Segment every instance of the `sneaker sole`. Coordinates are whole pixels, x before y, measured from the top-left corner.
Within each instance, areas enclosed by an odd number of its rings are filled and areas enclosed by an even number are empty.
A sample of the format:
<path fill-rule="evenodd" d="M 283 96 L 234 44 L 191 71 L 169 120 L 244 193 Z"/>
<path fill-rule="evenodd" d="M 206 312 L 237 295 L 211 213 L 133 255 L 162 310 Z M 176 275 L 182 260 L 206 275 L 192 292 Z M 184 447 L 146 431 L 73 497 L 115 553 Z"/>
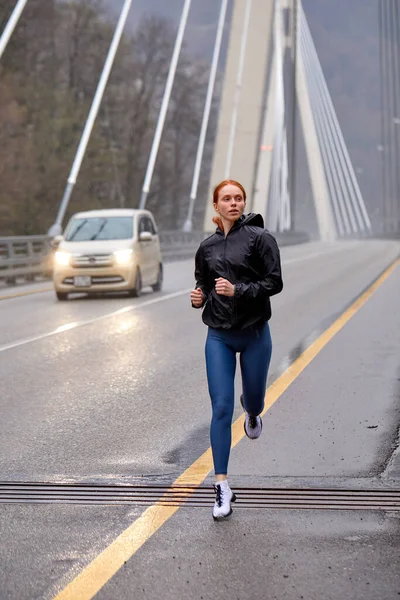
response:
<path fill-rule="evenodd" d="M 232 514 L 233 510 L 231 507 L 230 514 L 229 512 L 226 516 L 216 517 L 213 514 L 213 519 L 216 521 L 223 520 L 230 516 Z M 237 498 L 237 497 L 232 491 L 231 503 L 232 503 L 236 502 Z"/>
<path fill-rule="evenodd" d="M 213 520 L 216 521 L 221 521 L 228 518 L 233 512 L 233 511 L 232 507 L 230 511 L 227 515 L 217 517 L 213 515 Z"/>

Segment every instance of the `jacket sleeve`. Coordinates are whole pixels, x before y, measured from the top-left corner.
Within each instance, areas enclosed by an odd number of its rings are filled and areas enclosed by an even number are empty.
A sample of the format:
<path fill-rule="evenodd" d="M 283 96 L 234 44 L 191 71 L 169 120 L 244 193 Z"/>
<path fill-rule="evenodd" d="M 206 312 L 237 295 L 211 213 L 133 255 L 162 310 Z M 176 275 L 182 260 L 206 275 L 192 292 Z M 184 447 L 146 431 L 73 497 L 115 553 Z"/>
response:
<path fill-rule="evenodd" d="M 207 284 L 208 278 L 208 273 L 207 264 L 204 258 L 204 252 L 202 247 L 200 246 L 196 253 L 195 260 L 195 271 L 196 289 L 199 288 L 202 290 L 204 300 L 201 307 L 196 307 L 192 304 L 192 308 L 202 308 L 205 304 L 207 302 L 210 291 Z"/>
<path fill-rule="evenodd" d="M 258 281 L 249 283 L 239 283 L 235 284 L 235 296 L 239 298 L 251 299 L 254 298 L 269 297 L 281 292 L 283 288 L 283 284 L 281 270 L 280 254 L 278 246 L 275 239 L 268 231 L 264 230 L 258 237 L 255 243 L 255 251 L 261 264 L 261 268 L 264 274 L 263 278 Z"/>

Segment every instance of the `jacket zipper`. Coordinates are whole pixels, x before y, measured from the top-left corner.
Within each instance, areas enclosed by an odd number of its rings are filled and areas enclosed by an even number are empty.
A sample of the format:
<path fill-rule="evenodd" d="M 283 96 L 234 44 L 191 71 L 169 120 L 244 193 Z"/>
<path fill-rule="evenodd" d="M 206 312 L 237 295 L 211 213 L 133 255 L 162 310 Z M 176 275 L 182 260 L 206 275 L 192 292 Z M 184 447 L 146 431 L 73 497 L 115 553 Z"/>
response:
<path fill-rule="evenodd" d="M 237 320 L 236 315 L 236 301 L 235 294 L 232 299 L 232 325 L 235 325 Z M 227 238 L 230 233 L 231 233 L 230 230 L 226 237 L 225 235 L 224 238 L 224 251 L 223 255 L 226 272 L 227 273 L 228 272 L 226 260 L 226 250 Z"/>

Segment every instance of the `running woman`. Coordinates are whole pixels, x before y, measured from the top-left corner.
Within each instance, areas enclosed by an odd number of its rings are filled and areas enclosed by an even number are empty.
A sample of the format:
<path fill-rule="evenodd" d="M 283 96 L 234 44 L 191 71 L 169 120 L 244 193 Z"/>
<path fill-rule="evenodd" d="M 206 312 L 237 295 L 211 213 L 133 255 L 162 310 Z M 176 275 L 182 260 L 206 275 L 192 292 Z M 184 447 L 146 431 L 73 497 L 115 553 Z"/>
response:
<path fill-rule="evenodd" d="M 263 410 L 267 378 L 272 348 L 269 324 L 271 313 L 270 297 L 281 292 L 283 287 L 279 251 L 275 238 L 265 229 L 262 215 L 252 213 L 245 215 L 246 193 L 242 185 L 234 180 L 225 180 L 216 187 L 213 196 L 214 209 L 218 214 L 213 220 L 217 227 L 216 232 L 201 243 L 195 257 L 195 270 L 196 288 L 191 291 L 191 303 L 194 308 L 203 308 L 202 318 L 208 329 L 205 351 L 208 386 L 212 405 L 212 417 L 210 434 L 214 465 L 216 498 L 213 510 L 214 520 L 224 519 L 232 513 L 231 503 L 237 499 L 229 486 L 227 478 L 231 441 L 231 428 L 234 406 L 234 381 L 236 366 L 236 354 L 239 353 L 242 381 L 241 403 L 245 413 L 244 431 L 252 441 L 260 436 L 262 429 L 261 414 Z"/>

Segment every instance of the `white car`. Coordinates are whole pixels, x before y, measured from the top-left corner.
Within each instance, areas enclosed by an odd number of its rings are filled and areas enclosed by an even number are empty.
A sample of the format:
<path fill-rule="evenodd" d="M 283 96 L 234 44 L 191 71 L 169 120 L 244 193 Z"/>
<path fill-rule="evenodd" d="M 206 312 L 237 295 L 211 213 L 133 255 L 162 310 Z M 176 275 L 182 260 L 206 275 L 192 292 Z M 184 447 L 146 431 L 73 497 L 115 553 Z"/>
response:
<path fill-rule="evenodd" d="M 163 268 L 159 237 L 154 217 L 149 211 L 130 209 L 110 209 L 108 210 L 95 210 L 77 213 L 72 216 L 66 228 L 63 236 L 57 236 L 54 241 L 56 247 L 53 264 L 53 280 L 55 292 L 58 300 L 67 300 L 70 293 L 77 292 L 97 293 L 115 291 L 126 291 L 131 296 L 138 297 L 145 286 L 152 286 L 154 291 L 161 291 L 163 276 Z"/>

